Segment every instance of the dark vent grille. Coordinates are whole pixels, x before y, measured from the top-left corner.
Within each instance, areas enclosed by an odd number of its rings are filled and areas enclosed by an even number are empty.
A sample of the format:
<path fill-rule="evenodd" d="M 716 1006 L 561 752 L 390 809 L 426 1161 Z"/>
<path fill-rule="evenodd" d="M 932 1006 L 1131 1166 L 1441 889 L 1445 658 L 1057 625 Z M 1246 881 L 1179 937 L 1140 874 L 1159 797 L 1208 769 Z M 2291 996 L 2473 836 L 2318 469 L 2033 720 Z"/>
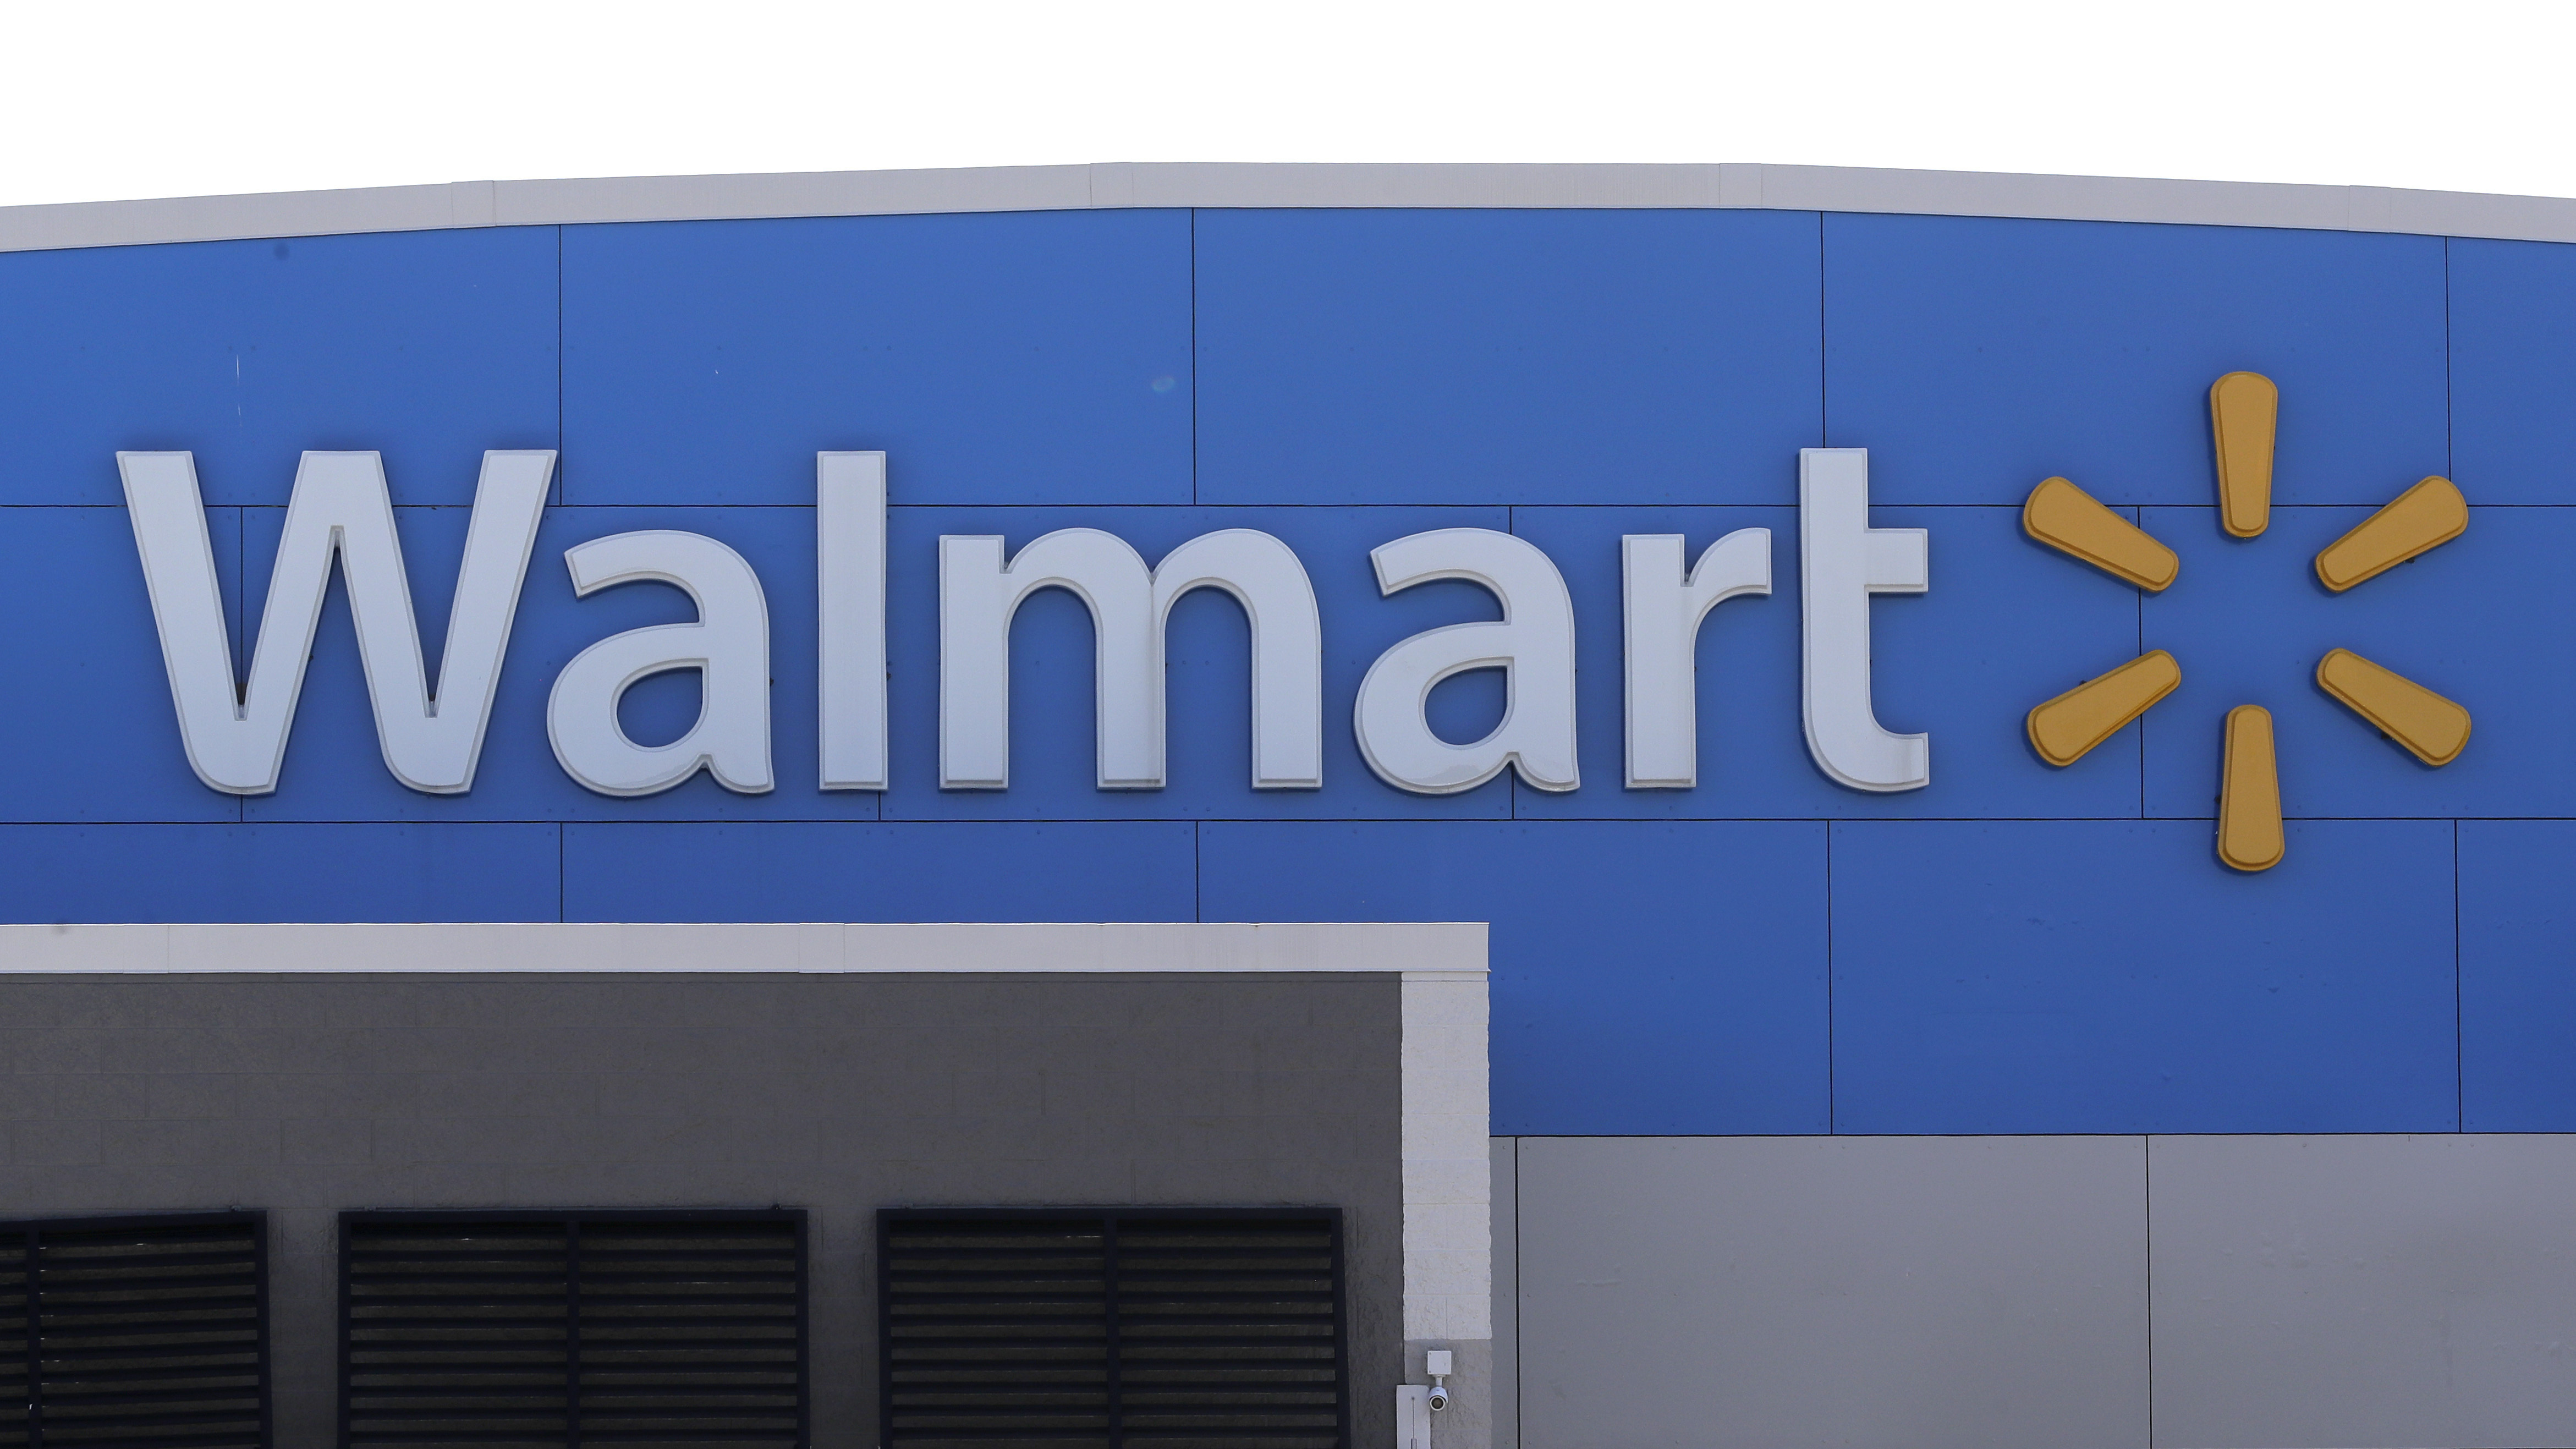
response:
<path fill-rule="evenodd" d="M 1015 1445 L 1150 1449 L 1337 1449 L 1349 1440 L 1340 1222 L 1338 1211 L 1128 1210 L 1083 1212 L 886 1210 L 879 1215 L 881 1445 L 886 1449 L 1007 1449 Z"/>
<path fill-rule="evenodd" d="M 342 1442 L 346 1446 L 566 1449 L 585 1444 L 652 1444 L 677 1449 L 794 1449 L 807 1441 L 803 1213 L 770 1211 L 746 1213 L 448 1214 L 347 1213 L 342 1230 Z"/>
<path fill-rule="evenodd" d="M 269 1441 L 265 1319 L 265 1224 L 258 1213 L 107 1219 L 73 1219 L 0 1225 L 0 1404 L 0 1445 L 55 1449 L 259 1449 Z"/>

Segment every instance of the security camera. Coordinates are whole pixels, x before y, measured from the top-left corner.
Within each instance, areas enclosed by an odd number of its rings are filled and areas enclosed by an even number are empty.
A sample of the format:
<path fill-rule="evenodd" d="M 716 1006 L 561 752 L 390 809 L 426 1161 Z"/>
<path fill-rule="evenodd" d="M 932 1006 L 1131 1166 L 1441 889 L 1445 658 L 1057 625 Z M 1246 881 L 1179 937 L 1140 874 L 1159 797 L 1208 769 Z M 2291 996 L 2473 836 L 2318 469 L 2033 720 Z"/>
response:
<path fill-rule="evenodd" d="M 1448 1350 L 1427 1350 L 1426 1355 L 1426 1374 L 1433 1381 L 1427 1399 L 1429 1408 L 1436 1413 L 1450 1404 L 1451 1394 L 1444 1381 L 1453 1371 L 1453 1352 Z"/>
<path fill-rule="evenodd" d="M 1436 1383 L 1431 1387 L 1428 1397 L 1428 1405 L 1432 1411 L 1437 1412 L 1447 1407 L 1451 1397 L 1450 1391 L 1444 1385 Z"/>

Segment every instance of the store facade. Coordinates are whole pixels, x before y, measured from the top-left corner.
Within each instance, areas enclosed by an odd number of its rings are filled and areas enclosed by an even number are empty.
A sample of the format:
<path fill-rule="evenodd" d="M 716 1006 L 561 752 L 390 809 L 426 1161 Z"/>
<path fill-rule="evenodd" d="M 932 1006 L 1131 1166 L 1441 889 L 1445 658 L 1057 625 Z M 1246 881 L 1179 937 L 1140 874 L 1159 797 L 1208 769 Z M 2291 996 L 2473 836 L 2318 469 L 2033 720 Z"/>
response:
<path fill-rule="evenodd" d="M 2576 1443 L 2575 984 L 2560 899 L 2576 851 L 2575 652 L 2553 620 L 2576 536 L 2576 204 L 2368 191 L 1761 168 L 1107 167 L 465 186 L 0 211 L 0 596 L 19 623 L 0 854 L 0 999 L 30 1442 L 263 1444 L 1743 1444 L 2516 1445 Z"/>

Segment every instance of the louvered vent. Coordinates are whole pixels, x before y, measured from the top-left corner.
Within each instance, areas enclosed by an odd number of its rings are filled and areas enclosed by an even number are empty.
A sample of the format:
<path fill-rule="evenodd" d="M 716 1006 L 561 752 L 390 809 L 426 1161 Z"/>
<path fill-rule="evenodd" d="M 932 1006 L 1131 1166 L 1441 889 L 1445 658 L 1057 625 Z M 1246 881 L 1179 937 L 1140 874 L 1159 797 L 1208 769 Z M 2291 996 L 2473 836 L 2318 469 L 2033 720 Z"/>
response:
<path fill-rule="evenodd" d="M 564 1215 L 348 1214 L 343 1217 L 342 1441 L 346 1449 L 497 1449 L 641 1443 L 684 1449 L 794 1449 L 807 1441 L 803 1213 L 772 1211 L 722 1214 L 616 1213 Z"/>
<path fill-rule="evenodd" d="M 1340 1222 L 1338 1211 L 1151 1210 L 1074 1212 L 889 1210 L 879 1214 L 880 1400 L 882 1449 L 1068 1449 L 1072 1446 L 1150 1449 L 1337 1449 L 1349 1440 Z"/>
<path fill-rule="evenodd" d="M 265 1225 L 258 1213 L 107 1219 L 70 1219 L 0 1225 L 0 1405 L 0 1445 L 55 1449 L 261 1449 L 269 1441 L 265 1325 Z"/>

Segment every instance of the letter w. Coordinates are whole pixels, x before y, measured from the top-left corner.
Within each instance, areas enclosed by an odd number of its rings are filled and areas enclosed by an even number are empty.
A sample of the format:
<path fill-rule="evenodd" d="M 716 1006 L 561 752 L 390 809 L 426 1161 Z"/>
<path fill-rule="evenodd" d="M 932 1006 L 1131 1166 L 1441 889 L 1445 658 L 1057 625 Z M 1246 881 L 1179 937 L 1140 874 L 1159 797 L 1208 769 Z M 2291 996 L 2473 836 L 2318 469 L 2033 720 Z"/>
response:
<path fill-rule="evenodd" d="M 394 777 L 412 789 L 435 794 L 463 793 L 472 782 L 556 454 L 549 450 L 485 453 L 433 700 L 380 455 L 373 452 L 305 452 L 299 466 L 250 663 L 248 688 L 238 688 L 193 457 L 188 452 L 121 452 L 117 458 L 186 752 L 197 777 L 216 790 L 245 796 L 274 792 L 335 556 L 343 572 L 383 756 Z"/>

